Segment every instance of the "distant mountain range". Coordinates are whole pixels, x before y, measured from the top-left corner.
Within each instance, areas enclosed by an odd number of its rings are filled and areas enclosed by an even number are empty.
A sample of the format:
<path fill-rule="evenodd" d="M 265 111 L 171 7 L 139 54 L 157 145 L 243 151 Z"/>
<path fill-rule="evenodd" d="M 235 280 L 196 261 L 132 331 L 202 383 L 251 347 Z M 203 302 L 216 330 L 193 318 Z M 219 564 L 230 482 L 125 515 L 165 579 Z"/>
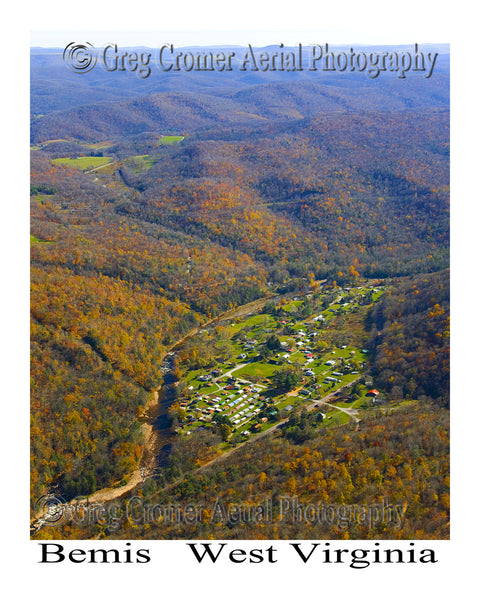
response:
<path fill-rule="evenodd" d="M 439 54 L 433 75 L 427 79 L 423 73 L 409 73 L 407 80 L 386 72 L 374 80 L 362 73 L 332 72 L 257 72 L 233 70 L 229 72 L 187 72 L 167 73 L 153 67 L 151 76 L 142 80 L 130 72 L 108 72 L 98 65 L 92 71 L 82 74 L 71 72 L 63 62 L 61 50 L 45 49 L 31 49 L 31 89 L 32 143 L 60 137 L 70 137 L 88 140 L 148 132 L 175 133 L 196 132 L 216 126 L 254 126 L 277 121 L 300 119 L 324 112 L 353 111 L 396 111 L 447 108 L 449 104 L 449 54 Z"/>

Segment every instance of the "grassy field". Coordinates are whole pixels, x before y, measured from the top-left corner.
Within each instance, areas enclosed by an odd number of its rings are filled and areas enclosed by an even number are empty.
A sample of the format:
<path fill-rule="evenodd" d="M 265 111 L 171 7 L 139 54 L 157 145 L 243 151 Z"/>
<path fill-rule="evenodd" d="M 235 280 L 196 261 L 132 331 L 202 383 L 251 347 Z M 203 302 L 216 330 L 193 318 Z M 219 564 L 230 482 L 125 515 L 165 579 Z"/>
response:
<path fill-rule="evenodd" d="M 113 160 L 108 157 L 79 157 L 77 158 L 61 158 L 53 159 L 52 162 L 54 164 L 60 164 L 80 169 L 80 170 L 85 171 L 102 166 L 109 164 Z"/>
<path fill-rule="evenodd" d="M 53 243 L 53 242 L 41 239 L 36 237 L 31 234 L 30 235 L 30 243 L 44 243 L 49 244 Z"/>
<path fill-rule="evenodd" d="M 86 143 L 82 142 L 82 145 L 95 150 L 102 150 L 110 147 L 114 145 L 114 141 L 100 141 L 102 142 L 90 143 Z"/>
<path fill-rule="evenodd" d="M 126 164 L 130 167 L 136 172 L 140 172 L 142 171 L 149 170 L 157 160 L 155 157 L 148 155 L 137 155 L 129 158 Z"/>
<path fill-rule="evenodd" d="M 159 144 L 173 144 L 181 141 L 185 138 L 183 137 L 185 136 L 162 135 L 161 140 L 160 139 Z"/>
<path fill-rule="evenodd" d="M 336 410 L 338 411 L 332 412 L 328 412 L 326 417 L 323 422 L 323 426 L 325 427 L 342 425 L 348 423 L 350 419 L 349 415 L 343 412 Z"/>
<path fill-rule="evenodd" d="M 66 143 L 76 143 L 80 146 L 86 147 L 95 150 L 102 150 L 107 148 L 113 146 L 114 142 L 112 141 L 103 141 L 91 143 L 87 143 L 83 141 L 74 139 L 56 139 L 52 140 L 47 140 L 36 145 L 30 147 L 31 150 L 38 150 L 44 148 L 50 144 L 63 142 Z"/>
<path fill-rule="evenodd" d="M 300 300 L 293 300 L 285 304 L 282 304 L 282 309 L 288 312 L 296 313 L 297 309 L 304 303 Z"/>
<path fill-rule="evenodd" d="M 254 338 L 255 336 L 254 334 L 257 328 L 263 329 L 275 326 L 275 319 L 271 315 L 263 314 L 258 314 L 253 316 L 248 317 L 240 322 L 231 324 L 229 330 L 231 336 L 235 335 L 236 333 L 245 328 L 252 328 L 249 336 L 247 337 Z"/>
<path fill-rule="evenodd" d="M 271 364 L 262 362 L 253 362 L 248 364 L 240 369 L 235 371 L 234 375 L 237 377 L 248 380 L 250 376 L 266 378 L 271 376 L 274 372 L 280 368 L 278 365 Z"/>
<path fill-rule="evenodd" d="M 34 196 L 31 196 L 31 200 L 35 201 L 39 203 L 42 203 L 49 199 L 50 196 L 43 194 L 38 194 Z"/>

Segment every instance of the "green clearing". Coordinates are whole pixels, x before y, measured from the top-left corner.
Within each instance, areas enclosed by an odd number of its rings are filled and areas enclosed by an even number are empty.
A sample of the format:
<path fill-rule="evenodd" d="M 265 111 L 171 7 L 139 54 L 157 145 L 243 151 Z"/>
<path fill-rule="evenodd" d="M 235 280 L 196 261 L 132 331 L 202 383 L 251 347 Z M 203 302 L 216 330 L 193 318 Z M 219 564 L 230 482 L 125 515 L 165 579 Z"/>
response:
<path fill-rule="evenodd" d="M 349 415 L 339 410 L 336 410 L 328 413 L 323 421 L 323 427 L 335 426 L 334 427 L 348 423 L 350 419 Z"/>
<path fill-rule="evenodd" d="M 366 396 L 363 396 L 357 399 L 358 400 L 347 402 L 349 401 L 339 401 L 333 400 L 331 403 L 332 406 L 343 408 L 352 409 L 359 409 L 365 401 L 367 399 Z"/>
<path fill-rule="evenodd" d="M 183 140 L 185 136 L 164 135 L 163 134 L 159 142 L 159 145 L 165 145 L 177 143 Z"/>
<path fill-rule="evenodd" d="M 298 300 L 294 300 L 282 305 L 282 309 L 285 311 L 291 313 L 289 312 L 295 313 L 298 309 L 298 307 L 302 305 L 304 301 Z"/>
<path fill-rule="evenodd" d="M 138 162 L 141 166 L 142 171 L 143 170 L 147 170 L 151 168 L 156 161 L 157 160 L 153 157 L 149 155 L 141 155 L 134 157 L 134 160 L 138 158 Z"/>
<path fill-rule="evenodd" d="M 113 162 L 111 158 L 107 157 L 79 157 L 75 158 L 61 158 L 53 159 L 52 162 L 54 164 L 59 164 L 64 165 L 76 168 L 85 171 L 100 167 L 108 164 Z"/>
<path fill-rule="evenodd" d="M 412 400 L 406 400 L 396 401 L 392 402 L 389 406 L 389 408 L 396 408 L 409 406 L 418 404 L 418 400 L 414 399 L 410 399 Z"/>
<path fill-rule="evenodd" d="M 99 141 L 101 142 L 87 143 L 81 142 L 81 145 L 96 150 L 102 150 L 113 146 L 115 142 L 111 141 Z"/>
<path fill-rule="evenodd" d="M 282 410 L 289 406 L 295 407 L 304 402 L 305 400 L 297 396 L 287 396 L 282 400 L 275 405 L 277 409 Z"/>
<path fill-rule="evenodd" d="M 89 148 L 93 150 L 102 150 L 110 147 L 114 145 L 113 141 L 106 140 L 102 141 L 89 143 L 82 141 L 78 139 L 63 139 L 59 139 L 47 140 L 38 144 L 34 145 L 29 148 L 32 150 L 40 150 L 53 143 L 75 143 L 85 148 Z"/>
<path fill-rule="evenodd" d="M 240 369 L 235 371 L 233 375 L 243 379 L 249 379 L 250 376 L 265 378 L 270 377 L 274 372 L 280 368 L 280 366 L 268 363 L 260 362 L 253 362 L 248 364 Z"/>
<path fill-rule="evenodd" d="M 47 195 L 42 194 L 38 194 L 34 196 L 31 196 L 31 200 L 42 204 L 50 198 L 52 197 Z"/>
<path fill-rule="evenodd" d="M 38 243 L 51 244 L 54 242 L 50 241 L 41 239 L 31 234 L 30 235 L 30 243 Z"/>
<path fill-rule="evenodd" d="M 244 329 L 246 329 L 250 334 L 250 329 L 252 334 L 252 335 L 248 337 L 255 337 L 254 334 L 255 331 L 261 331 L 266 328 L 271 328 L 276 326 L 276 322 L 274 318 L 270 315 L 264 314 L 259 314 L 250 316 L 243 320 L 236 323 L 230 324 L 229 332 L 232 337 L 237 333 Z"/>
<path fill-rule="evenodd" d="M 133 171 L 137 173 L 148 170 L 156 163 L 158 159 L 154 156 L 150 155 L 136 155 L 128 158 L 125 163 L 128 167 L 132 168 Z"/>

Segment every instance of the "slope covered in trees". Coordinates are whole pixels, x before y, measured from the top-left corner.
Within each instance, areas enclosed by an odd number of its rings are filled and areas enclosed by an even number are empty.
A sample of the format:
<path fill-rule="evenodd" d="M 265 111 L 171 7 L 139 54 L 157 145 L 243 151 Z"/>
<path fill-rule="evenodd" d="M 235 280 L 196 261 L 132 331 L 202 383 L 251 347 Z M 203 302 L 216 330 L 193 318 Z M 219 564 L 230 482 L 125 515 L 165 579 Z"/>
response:
<path fill-rule="evenodd" d="M 375 357 L 372 367 L 372 372 L 376 379 L 376 383 L 393 399 L 409 397 L 434 399 L 439 405 L 449 406 L 449 363 L 450 318 L 449 313 L 449 273 L 447 271 L 427 275 L 411 280 L 401 282 L 397 288 L 387 293 L 380 303 L 374 307 L 369 318 L 371 324 L 370 345 Z"/>
<path fill-rule="evenodd" d="M 449 539 L 449 427 L 448 410 L 425 405 L 395 410 L 387 414 L 374 411 L 364 418 L 359 428 L 347 425 L 322 431 L 317 436 L 302 443 L 294 443 L 282 435 L 270 436 L 244 446 L 225 460 L 200 473 L 188 475 L 172 489 L 164 489 L 164 479 L 147 479 L 134 502 L 129 499 L 116 503 L 116 521 L 86 524 L 70 522 L 61 528 L 46 528 L 41 535 L 79 539 L 97 536 L 115 539 Z M 177 464 L 186 466 L 191 452 L 188 442 L 178 449 Z M 206 452 L 210 439 L 198 440 Z"/>

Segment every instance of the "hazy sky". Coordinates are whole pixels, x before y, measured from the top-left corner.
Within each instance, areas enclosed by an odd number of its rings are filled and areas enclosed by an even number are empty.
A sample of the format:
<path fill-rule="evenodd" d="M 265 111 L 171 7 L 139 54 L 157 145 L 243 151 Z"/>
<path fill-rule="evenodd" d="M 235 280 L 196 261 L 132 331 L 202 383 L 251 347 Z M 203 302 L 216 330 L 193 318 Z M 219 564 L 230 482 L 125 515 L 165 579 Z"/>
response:
<path fill-rule="evenodd" d="M 206 30 L 160 31 L 99 31 L 92 30 L 78 31 L 32 31 L 30 37 L 30 46 L 53 47 L 63 48 L 71 42 L 89 42 L 95 46 L 103 46 L 109 43 L 116 43 L 122 46 L 145 46 L 156 48 L 165 43 L 172 43 L 177 46 L 198 45 L 212 46 L 217 45 L 262 45 L 275 44 L 294 45 L 301 43 L 305 45 L 312 44 L 406 44 L 431 42 L 440 43 L 449 41 L 440 37 L 433 38 L 424 34 L 415 36 L 414 32 L 373 31 L 364 30 L 332 29 L 324 30 L 320 28 L 316 30 L 261 30 L 251 29 L 242 31 L 226 30 L 210 31 Z"/>
<path fill-rule="evenodd" d="M 58 47 L 62 48 L 72 42 L 89 42 L 97 47 L 110 43 L 156 47 L 165 42 L 177 45 L 262 45 L 282 43 L 286 45 L 318 43 L 343 44 L 379 44 L 446 43 L 451 41 L 451 17 L 446 14 L 444 0 L 404 0 L 400 3 L 387 3 L 383 0 L 343 0 L 339 2 L 315 0 L 244 0 L 230 3 L 223 0 L 178 0 L 174 3 L 160 0 L 145 0 L 141 3 L 135 3 L 130 0 L 118 0 L 114 3 L 83 3 L 70 6 L 63 0 L 47 0 L 32 5 L 27 12 L 22 10 L 24 24 L 30 29 L 31 46 Z M 50 6 L 50 11 L 45 8 L 45 2 Z"/>

